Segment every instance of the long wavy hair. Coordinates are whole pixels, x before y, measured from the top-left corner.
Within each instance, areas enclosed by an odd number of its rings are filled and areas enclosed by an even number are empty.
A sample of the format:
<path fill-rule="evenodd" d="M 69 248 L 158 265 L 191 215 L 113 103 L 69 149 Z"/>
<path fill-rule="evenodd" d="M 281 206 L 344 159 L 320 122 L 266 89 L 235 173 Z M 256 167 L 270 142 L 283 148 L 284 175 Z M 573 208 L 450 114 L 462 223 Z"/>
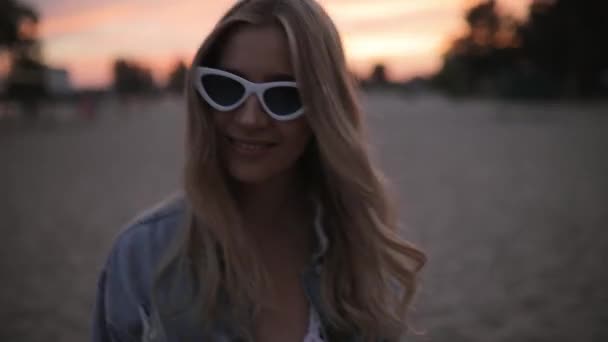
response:
<path fill-rule="evenodd" d="M 195 304 L 201 306 L 202 322 L 211 322 L 220 312 L 219 294 L 227 294 L 234 316 L 241 320 L 239 326 L 248 326 L 247 317 L 251 307 L 257 307 L 268 284 L 264 268 L 250 238 L 243 231 L 243 224 L 229 180 L 219 158 L 211 109 L 199 97 L 192 85 L 195 66 L 216 64 L 224 44 L 236 27 L 243 25 L 275 25 L 283 31 L 287 38 L 290 56 L 303 102 L 307 109 L 305 116 L 313 132 L 313 139 L 299 165 L 324 210 L 322 219 L 330 245 L 326 255 L 320 277 L 323 315 L 334 328 L 359 332 L 368 340 L 380 337 L 395 339 L 407 331 L 406 315 L 417 286 L 417 273 L 425 262 L 424 254 L 400 237 L 392 200 L 387 193 L 385 180 L 370 159 L 363 117 L 353 80 L 348 70 L 340 37 L 332 20 L 315 0 L 243 0 L 236 3 L 221 19 L 196 53 L 187 80 L 186 93 L 188 114 L 186 140 L 185 191 L 190 211 L 184 232 L 160 268 L 157 277 L 161 277 L 173 260 L 186 255 L 193 260 L 191 269 L 199 283 Z"/>

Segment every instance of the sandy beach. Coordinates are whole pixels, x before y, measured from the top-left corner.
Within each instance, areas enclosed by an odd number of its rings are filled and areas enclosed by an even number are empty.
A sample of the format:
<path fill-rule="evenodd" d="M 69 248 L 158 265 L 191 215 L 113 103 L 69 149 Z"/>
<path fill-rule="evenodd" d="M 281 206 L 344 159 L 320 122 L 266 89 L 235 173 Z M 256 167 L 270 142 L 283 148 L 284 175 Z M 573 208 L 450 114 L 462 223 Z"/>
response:
<path fill-rule="evenodd" d="M 487 100 L 451 100 L 432 95 L 409 96 L 370 94 L 364 96 L 374 156 L 386 173 L 399 200 L 404 235 L 427 252 L 430 260 L 422 275 L 422 285 L 411 319 L 415 332 L 406 341 L 460 342 L 561 341 L 601 342 L 608 340 L 608 104 L 567 104 L 547 103 L 517 104 Z M 95 118 L 76 117 L 74 107 L 46 108 L 41 121 L 32 123 L 0 119 L 0 228 L 3 236 L 0 252 L 0 342 L 60 341 L 65 342 L 87 341 L 97 274 L 116 234 L 131 217 L 177 190 L 180 184 L 185 110 L 178 99 L 166 98 L 126 104 L 110 101 L 98 105 Z"/>

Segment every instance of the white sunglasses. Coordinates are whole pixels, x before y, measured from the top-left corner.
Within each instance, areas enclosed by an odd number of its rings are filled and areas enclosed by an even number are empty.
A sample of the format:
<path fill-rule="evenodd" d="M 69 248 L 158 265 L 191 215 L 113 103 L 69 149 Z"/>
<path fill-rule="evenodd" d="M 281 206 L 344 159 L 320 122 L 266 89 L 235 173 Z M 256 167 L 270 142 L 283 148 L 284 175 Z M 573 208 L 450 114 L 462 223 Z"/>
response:
<path fill-rule="evenodd" d="M 195 74 L 194 85 L 197 91 L 210 106 L 219 111 L 225 112 L 234 110 L 244 103 L 251 94 L 255 94 L 267 114 L 276 120 L 283 121 L 293 120 L 300 116 L 304 113 L 304 108 L 301 100 L 296 82 L 283 81 L 279 82 L 254 83 L 234 74 L 226 71 L 213 68 L 203 67 L 196 67 Z"/>

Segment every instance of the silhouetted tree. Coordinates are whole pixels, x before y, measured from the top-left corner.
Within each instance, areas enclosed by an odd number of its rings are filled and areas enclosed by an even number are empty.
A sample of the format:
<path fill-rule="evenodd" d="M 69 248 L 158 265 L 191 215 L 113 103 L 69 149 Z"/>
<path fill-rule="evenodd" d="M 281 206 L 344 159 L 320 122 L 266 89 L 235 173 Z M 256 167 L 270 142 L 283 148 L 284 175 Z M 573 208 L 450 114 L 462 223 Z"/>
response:
<path fill-rule="evenodd" d="M 116 59 L 113 65 L 114 88 L 119 94 L 123 95 L 140 94 L 149 93 L 157 89 L 150 70 L 142 66 L 135 62 L 124 60 L 126 59 Z"/>
<path fill-rule="evenodd" d="M 608 86 L 605 79 L 608 72 L 608 46 L 605 42 L 608 35 L 608 1 L 592 0 L 587 1 L 571 0 L 536 0 L 531 2 L 529 19 L 521 24 L 508 15 L 499 14 L 494 0 L 487 0 L 469 9 L 465 15 L 469 28 L 467 35 L 455 40 L 445 55 L 443 67 L 433 80 L 434 85 L 455 94 L 498 94 L 510 96 L 587 96 L 608 95 Z"/>
<path fill-rule="evenodd" d="M 382 64 L 378 64 L 374 66 L 374 67 L 369 80 L 372 83 L 380 85 L 387 84 L 388 82 L 387 76 L 386 73 L 386 66 Z"/>
<path fill-rule="evenodd" d="M 41 49 L 41 45 L 37 35 L 37 26 L 39 22 L 39 15 L 30 7 L 13 0 L 0 0 L 0 47 L 8 50 L 10 58 L 10 68 L 6 83 L 6 92 L 7 96 L 20 102 L 24 108 L 26 114 L 37 116 L 37 101 L 47 93 L 45 78 L 47 68 L 44 64 Z"/>
<path fill-rule="evenodd" d="M 532 65 L 540 72 L 551 75 L 561 87 L 560 93 L 571 96 L 594 96 L 606 91 L 601 79 L 602 72 L 608 71 L 608 46 L 606 42 L 608 38 L 608 2 L 604 1 L 557 0 L 551 1 L 534 1 L 530 8 L 530 14 L 528 22 L 521 27 L 522 47 L 524 53 Z"/>
<path fill-rule="evenodd" d="M 373 67 L 372 71 L 367 78 L 363 79 L 355 79 L 359 86 L 363 89 L 377 89 L 375 88 L 385 89 L 391 85 L 387 77 L 387 70 L 385 64 L 377 64 Z"/>
<path fill-rule="evenodd" d="M 24 37 L 20 33 L 21 26 L 24 19 L 29 19 L 37 22 L 39 18 L 37 13 L 32 8 L 13 0 L 0 0 L 0 47 L 12 47 L 14 44 L 22 42 Z"/>
<path fill-rule="evenodd" d="M 518 56 L 518 49 L 519 41 L 517 33 L 519 27 L 517 22 L 513 17 L 500 14 L 497 10 L 495 1 L 489 0 L 472 7 L 467 11 L 465 16 L 468 27 L 468 34 L 454 41 L 444 57 L 444 65 L 432 82 L 451 93 L 464 95 L 474 93 L 482 92 L 486 93 L 495 91 L 498 86 L 493 80 L 499 79 L 503 75 L 509 72 Z"/>
<path fill-rule="evenodd" d="M 179 94 L 183 93 L 186 81 L 187 73 L 187 65 L 182 61 L 178 61 L 170 73 L 166 87 L 169 92 L 175 93 L 179 93 Z"/>

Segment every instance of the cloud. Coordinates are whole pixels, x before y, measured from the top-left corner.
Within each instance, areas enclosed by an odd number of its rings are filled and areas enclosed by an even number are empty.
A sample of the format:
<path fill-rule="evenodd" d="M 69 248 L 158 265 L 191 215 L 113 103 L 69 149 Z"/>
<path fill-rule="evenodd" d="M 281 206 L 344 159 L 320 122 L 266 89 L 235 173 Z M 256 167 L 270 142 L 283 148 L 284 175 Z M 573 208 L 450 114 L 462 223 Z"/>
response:
<path fill-rule="evenodd" d="M 215 1 L 213 5 L 207 4 L 197 0 L 189 0 L 173 4 L 170 0 L 152 0 L 145 3 L 135 2 L 106 4 L 90 7 L 75 14 L 66 14 L 52 17 L 43 22 L 42 33 L 45 44 L 45 55 L 51 65 L 66 67 L 72 72 L 76 85 L 89 84 L 93 78 L 101 80 L 92 83 L 97 84 L 108 80 L 109 65 L 115 57 L 125 57 L 149 62 L 155 66 L 164 65 L 172 61 L 179 56 L 187 58 L 193 53 L 220 16 L 229 5 L 230 1 Z M 102 78 L 99 65 L 104 65 L 103 69 L 106 74 Z"/>
<path fill-rule="evenodd" d="M 352 59 L 362 60 L 374 59 L 412 55 L 417 55 L 433 53 L 441 46 L 442 37 L 431 34 L 426 35 L 416 34 L 386 33 L 382 35 L 373 34 L 365 35 L 356 35 L 350 36 L 344 39 L 345 49 Z"/>
<path fill-rule="evenodd" d="M 75 34 L 82 34 L 94 31 L 101 26 L 118 23 L 129 20 L 129 18 L 133 18 L 134 14 L 138 15 L 142 12 L 141 5 L 134 3 L 114 3 L 116 4 L 105 5 L 87 9 L 77 13 L 59 15 L 42 20 L 41 27 L 43 38 L 51 40 L 64 35 Z"/>
<path fill-rule="evenodd" d="M 147 60 L 156 66 L 154 70 L 162 70 L 163 58 L 170 61 L 177 56 L 190 57 L 226 9 L 233 4 L 234 0 L 64 0 L 29 0 L 40 4 L 43 19 L 40 30 L 45 41 L 45 54 L 52 65 L 65 66 L 72 70 L 77 84 L 89 83 L 94 77 L 106 79 L 95 65 L 106 65 L 103 69 L 107 71 L 112 59 L 118 56 Z M 346 50 L 352 63 L 359 66 L 368 65 L 374 61 L 390 61 L 399 70 L 428 70 L 430 65 L 437 65 L 447 38 L 460 30 L 463 24 L 462 15 L 464 8 L 474 0 L 321 0 L 342 33 Z M 531 0 L 504 0 L 500 2 L 519 8 Z M 404 60 L 417 62 L 399 64 Z"/>
<path fill-rule="evenodd" d="M 327 10 L 337 22 L 364 20 L 372 18 L 380 18 L 393 15 L 405 15 L 419 12 L 431 9 L 438 9 L 447 6 L 452 7 L 457 0 L 430 0 L 420 1 L 388 0 L 363 1 L 341 0 L 335 0 L 327 1 L 321 1 Z"/>

